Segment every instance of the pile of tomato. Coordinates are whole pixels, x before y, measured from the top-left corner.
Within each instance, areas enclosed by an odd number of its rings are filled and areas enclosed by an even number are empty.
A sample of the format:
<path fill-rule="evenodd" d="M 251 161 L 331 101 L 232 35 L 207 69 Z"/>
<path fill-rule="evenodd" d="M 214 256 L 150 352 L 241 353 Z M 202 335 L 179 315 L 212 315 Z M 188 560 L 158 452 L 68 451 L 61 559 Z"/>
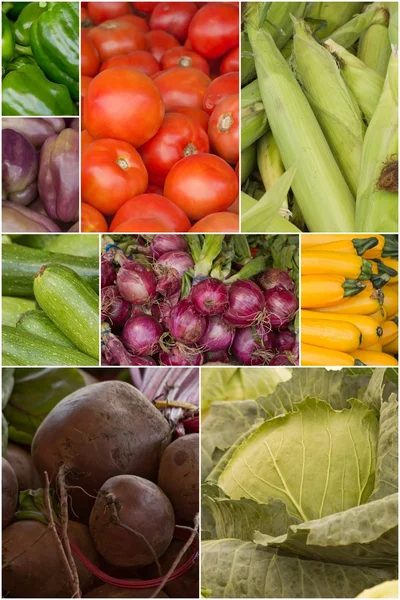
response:
<path fill-rule="evenodd" d="M 81 211 L 82 231 L 115 232 L 235 232 L 239 230 L 238 203 L 239 119 L 239 10 L 237 2 L 83 2 L 81 49 L 82 136 L 81 179 L 82 207 Z"/>

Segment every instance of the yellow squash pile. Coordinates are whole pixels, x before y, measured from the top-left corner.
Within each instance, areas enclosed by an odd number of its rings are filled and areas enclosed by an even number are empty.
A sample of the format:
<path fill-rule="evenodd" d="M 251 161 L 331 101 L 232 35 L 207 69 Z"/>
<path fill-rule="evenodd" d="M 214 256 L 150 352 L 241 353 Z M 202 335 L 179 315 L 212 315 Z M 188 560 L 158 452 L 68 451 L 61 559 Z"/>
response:
<path fill-rule="evenodd" d="M 397 365 L 398 343 L 398 241 L 394 235 L 387 236 L 375 234 L 341 234 L 331 235 L 303 234 L 301 242 L 301 365 L 306 366 L 393 366 Z"/>

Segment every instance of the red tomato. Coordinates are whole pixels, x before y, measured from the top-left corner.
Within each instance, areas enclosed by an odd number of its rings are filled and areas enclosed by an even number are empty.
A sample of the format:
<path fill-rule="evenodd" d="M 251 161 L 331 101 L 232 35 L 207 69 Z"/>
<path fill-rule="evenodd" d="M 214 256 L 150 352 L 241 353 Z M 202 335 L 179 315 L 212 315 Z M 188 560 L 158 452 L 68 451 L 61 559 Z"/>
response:
<path fill-rule="evenodd" d="M 231 49 L 239 45 L 239 12 L 238 8 L 226 3 L 208 3 L 199 10 L 193 18 L 190 24 L 188 37 L 194 50 L 209 59 L 213 59 L 221 57 Z"/>
<path fill-rule="evenodd" d="M 132 67 L 150 77 L 159 72 L 159 64 L 153 56 L 149 52 L 143 51 L 137 51 L 132 53 L 119 56 L 115 56 L 109 59 L 102 64 L 100 71 L 103 71 L 110 68 L 123 66 L 128 67 Z"/>
<path fill-rule="evenodd" d="M 82 176 L 81 181 L 81 188 L 82 200 L 99 210 L 103 215 L 113 215 L 129 198 L 141 194 L 146 190 L 148 183 L 147 171 L 139 154 L 134 147 L 125 142 L 111 139 L 101 139 L 94 142 L 88 146 L 82 156 L 81 165 Z"/>
<path fill-rule="evenodd" d="M 87 7 L 88 13 L 91 19 L 95 24 L 99 24 L 107 20 L 110 20 L 118 17 L 132 12 L 132 8 L 128 2 L 89 2 Z"/>
<path fill-rule="evenodd" d="M 145 193 L 148 194 L 157 194 L 162 196 L 163 195 L 163 191 L 162 188 L 150 184 L 147 188 Z"/>
<path fill-rule="evenodd" d="M 81 79 L 81 95 L 82 99 L 86 95 L 89 85 L 93 79 L 92 77 L 86 76 L 82 76 Z"/>
<path fill-rule="evenodd" d="M 203 72 L 193 68 L 184 68 L 177 67 L 161 72 L 155 76 L 153 81 L 158 88 L 162 96 L 166 110 L 173 106 L 187 106 L 199 108 L 203 108 L 203 99 L 206 91 L 211 81 L 209 77 Z"/>
<path fill-rule="evenodd" d="M 140 12 L 148 14 L 152 13 L 157 4 L 157 2 L 134 2 L 132 3 L 134 7 L 134 8 Z"/>
<path fill-rule="evenodd" d="M 87 131 L 88 130 L 83 130 L 81 133 L 81 151 L 83 154 L 83 151 L 88 145 L 94 141 L 94 140 Z"/>
<path fill-rule="evenodd" d="M 210 118 L 208 126 L 208 134 L 213 151 L 229 163 L 236 163 L 239 159 L 239 94 L 234 94 L 222 100 L 215 108 Z"/>
<path fill-rule="evenodd" d="M 163 186 L 166 178 L 173 165 L 186 156 L 198 153 L 207 153 L 209 150 L 209 141 L 207 135 L 200 125 L 189 117 L 185 115 L 171 112 L 165 115 L 163 123 L 155 136 L 140 148 L 140 153 L 148 173 L 150 185 Z"/>
<path fill-rule="evenodd" d="M 164 53 L 171 48 L 180 46 L 179 42 L 175 37 L 168 33 L 163 31 L 150 31 L 144 35 L 145 37 L 148 49 L 159 62 Z"/>
<path fill-rule="evenodd" d="M 131 219 L 158 219 L 174 232 L 186 232 L 190 227 L 190 222 L 182 209 L 165 197 L 157 194 L 142 194 L 127 201 L 118 211 L 114 217 L 109 229 L 112 231 L 122 223 Z"/>
<path fill-rule="evenodd" d="M 233 168 L 221 158 L 211 154 L 196 154 L 180 160 L 170 171 L 165 181 L 164 194 L 185 211 L 190 220 L 195 221 L 215 212 L 226 210 L 235 200 L 238 194 L 238 180 Z"/>
<path fill-rule="evenodd" d="M 201 109 L 183 106 L 179 106 L 177 107 L 171 107 L 167 112 L 175 112 L 187 115 L 200 124 L 203 129 L 207 132 L 208 128 L 209 115 L 205 111 Z"/>
<path fill-rule="evenodd" d="M 84 107 L 86 128 L 94 138 L 111 138 L 123 140 L 131 143 L 138 148 L 155 135 L 161 125 L 164 115 L 164 105 L 159 91 L 151 79 L 142 73 L 129 67 L 114 67 L 98 74 L 91 83 L 84 100 Z"/>
<path fill-rule="evenodd" d="M 215 107 L 224 98 L 233 94 L 239 93 L 239 73 L 235 72 L 220 76 L 212 81 L 205 94 L 203 104 L 203 109 L 211 115 Z"/>
<path fill-rule="evenodd" d="M 171 34 L 182 43 L 186 40 L 188 33 L 189 25 L 192 19 L 197 12 L 197 8 L 195 4 L 191 2 L 159 2 L 153 11 L 150 20 L 150 26 L 152 30 L 162 30 Z"/>
<path fill-rule="evenodd" d="M 239 219 L 238 215 L 228 212 L 221 212 L 217 213 L 214 213 L 207 216 L 195 223 L 189 231 L 191 233 L 206 233 L 210 232 L 219 233 L 235 233 L 239 232 Z"/>
<path fill-rule="evenodd" d="M 201 70 L 207 75 L 209 75 L 210 69 L 206 60 L 198 54 L 183 47 L 175 47 L 166 51 L 162 56 L 160 65 L 164 71 L 174 67 L 181 67 L 188 68 L 192 67 Z"/>
<path fill-rule="evenodd" d="M 156 218 L 138 218 L 134 219 L 131 219 L 122 223 L 116 227 L 113 231 L 115 232 L 138 233 L 149 233 L 168 232 L 172 232 L 173 230 L 163 223 L 163 222 Z"/>
<path fill-rule="evenodd" d="M 103 215 L 99 211 L 93 207 L 87 204 L 82 202 L 81 205 L 81 232 L 108 232 L 108 227 L 107 222 Z"/>
<path fill-rule="evenodd" d="M 221 63 L 220 70 L 221 75 L 228 73 L 239 71 L 239 47 L 237 47 L 227 53 L 223 59 Z"/>
<path fill-rule="evenodd" d="M 82 29 L 92 27 L 93 25 L 93 23 L 90 18 L 87 10 L 85 7 L 81 6 L 81 25 Z"/>
<path fill-rule="evenodd" d="M 146 43 L 145 34 L 134 25 L 125 21 L 106 21 L 99 25 L 91 29 L 88 34 L 98 51 L 102 62 L 116 55 L 127 54 L 137 50 L 146 50 Z"/>
<path fill-rule="evenodd" d="M 100 65 L 100 59 L 99 54 L 94 44 L 91 39 L 87 36 L 82 36 L 81 41 L 81 75 L 84 76 L 94 77 L 98 73 Z"/>
<path fill-rule="evenodd" d="M 121 21 L 125 21 L 130 23 L 134 25 L 144 33 L 149 32 L 150 28 L 146 20 L 143 18 L 136 15 L 130 14 L 129 14 L 121 16 L 116 19 L 113 20 Z"/>

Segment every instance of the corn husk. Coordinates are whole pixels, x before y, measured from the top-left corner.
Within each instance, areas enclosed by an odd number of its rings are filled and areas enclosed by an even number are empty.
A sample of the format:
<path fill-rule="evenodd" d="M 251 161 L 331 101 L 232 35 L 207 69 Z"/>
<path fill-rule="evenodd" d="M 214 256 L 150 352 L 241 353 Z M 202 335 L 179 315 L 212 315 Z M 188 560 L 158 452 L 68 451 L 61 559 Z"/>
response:
<path fill-rule="evenodd" d="M 305 18 L 308 20 L 313 19 L 316 23 L 320 22 L 318 25 L 317 35 L 319 39 L 324 39 L 330 36 L 332 32 L 336 30 L 350 20 L 355 15 L 361 12 L 363 4 L 360 2 L 309 2 L 305 14 Z M 316 27 L 312 27 L 313 31 Z"/>
<path fill-rule="evenodd" d="M 277 48 L 271 36 L 258 27 L 258 23 L 253 21 L 250 9 L 248 13 L 247 30 L 254 54 L 259 86 L 268 121 L 281 155 L 286 171 L 296 165 L 296 173 L 292 184 L 292 188 L 308 227 L 310 231 L 354 231 L 354 198 L 336 162 L 314 114 L 291 70 Z"/>
<path fill-rule="evenodd" d="M 383 5 L 382 3 L 374 3 L 367 6 L 364 12 L 356 15 L 343 25 L 325 37 L 325 40 L 329 38 L 345 48 L 348 48 L 358 41 L 363 32 L 367 30 L 369 26 L 373 23 L 377 12 L 380 11 Z"/>
<path fill-rule="evenodd" d="M 241 147 L 242 151 L 249 147 L 263 135 L 268 129 L 268 123 L 257 80 L 256 79 L 241 90 Z"/>
<path fill-rule="evenodd" d="M 398 2 L 389 2 L 384 4 L 389 12 L 389 24 L 388 29 L 389 39 L 391 46 L 394 46 L 398 47 Z"/>
<path fill-rule="evenodd" d="M 368 232 L 396 232 L 398 227 L 398 196 L 396 191 L 397 181 L 398 137 L 398 62 L 397 49 L 392 53 L 384 86 L 379 103 L 366 132 L 363 149 L 362 161 L 356 207 L 356 230 Z"/>
<path fill-rule="evenodd" d="M 241 152 L 240 170 L 241 176 L 241 183 L 243 184 L 247 179 L 253 171 L 256 166 L 257 162 L 257 153 L 256 144 L 253 144 Z"/>
<path fill-rule="evenodd" d="M 361 60 L 336 43 L 332 40 L 327 40 L 324 44 L 335 58 L 337 62 L 345 82 L 351 93 L 357 101 L 367 123 L 369 123 L 375 111 L 381 95 L 384 81 L 384 78 L 375 71 L 366 66 Z"/>
<path fill-rule="evenodd" d="M 321 127 L 336 159 L 354 196 L 357 192 L 357 184 L 360 170 L 362 149 L 365 128 L 359 106 L 349 92 L 339 70 L 335 60 L 328 50 L 317 42 L 313 37 L 306 23 L 299 19 L 295 22 L 294 53 L 296 70 L 308 100 Z"/>
<path fill-rule="evenodd" d="M 257 141 L 257 165 L 266 191 L 270 190 L 273 185 L 284 173 L 284 168 L 279 151 L 271 131 L 269 131 Z M 287 216 L 288 210 L 288 205 L 287 196 L 285 196 L 279 213 L 283 216 Z"/>
<path fill-rule="evenodd" d="M 383 5 L 376 13 L 374 20 L 367 30 L 363 32 L 359 39 L 357 55 L 364 64 L 370 68 L 376 70 L 381 76 L 385 77 L 391 53 L 391 48 L 388 29 L 389 21 L 389 12 Z"/>

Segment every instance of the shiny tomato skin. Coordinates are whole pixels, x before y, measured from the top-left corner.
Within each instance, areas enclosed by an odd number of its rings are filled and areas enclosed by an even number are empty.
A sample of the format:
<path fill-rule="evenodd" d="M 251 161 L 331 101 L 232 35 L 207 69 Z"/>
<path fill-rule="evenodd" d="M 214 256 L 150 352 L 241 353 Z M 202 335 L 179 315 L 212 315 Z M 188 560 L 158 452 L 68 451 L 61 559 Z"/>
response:
<path fill-rule="evenodd" d="M 137 218 L 126 221 L 115 227 L 114 232 L 137 233 L 150 233 L 169 232 L 174 231 L 157 218 Z"/>
<path fill-rule="evenodd" d="M 168 111 L 170 107 L 179 105 L 197 108 L 202 108 L 204 96 L 211 81 L 207 75 L 198 69 L 177 67 L 164 71 L 156 75 L 153 80 L 160 92 L 164 102 L 165 108 Z"/>
<path fill-rule="evenodd" d="M 93 142 L 94 140 L 87 131 L 87 130 L 83 129 L 81 133 L 81 150 L 82 154 L 83 152 L 87 146 Z"/>
<path fill-rule="evenodd" d="M 195 154 L 184 158 L 174 165 L 167 176 L 163 194 L 184 210 L 191 221 L 196 221 L 212 213 L 226 210 L 235 200 L 238 194 L 238 179 L 232 167 L 221 158 L 212 154 Z"/>
<path fill-rule="evenodd" d="M 139 154 L 134 147 L 125 142 L 111 139 L 102 139 L 95 141 L 86 148 L 82 155 L 81 164 L 82 179 L 81 184 L 82 200 L 94 207 L 104 215 L 113 215 L 129 198 L 141 194 L 146 190 L 148 183 L 147 171 Z"/>
<path fill-rule="evenodd" d="M 220 58 L 230 50 L 239 45 L 239 11 L 237 7 L 226 3 L 216 3 L 212 2 L 207 4 L 198 11 L 191 21 L 189 28 L 188 38 L 194 50 L 208 59 L 213 59 Z"/>
<path fill-rule="evenodd" d="M 162 69 L 167 70 L 175 67 L 188 68 L 192 67 L 201 70 L 207 75 L 211 72 L 207 61 L 203 57 L 196 53 L 182 47 L 175 47 L 166 51 L 162 56 L 160 63 Z"/>
<path fill-rule="evenodd" d="M 154 30 L 155 31 L 150 31 L 145 34 L 145 37 L 148 51 L 154 56 L 157 61 L 160 61 L 164 53 L 171 48 L 180 46 L 179 41 L 175 37 L 168 33 L 164 31 L 160 31 Z"/>
<path fill-rule="evenodd" d="M 191 233 L 206 233 L 210 232 L 219 233 L 235 233 L 239 232 L 239 215 L 228 212 L 220 212 L 211 214 L 196 222 L 189 231 Z"/>
<path fill-rule="evenodd" d="M 233 94 L 239 93 L 239 72 L 234 72 L 232 73 L 224 74 L 212 81 L 205 94 L 202 108 L 211 115 L 216 105 L 224 98 Z"/>
<path fill-rule="evenodd" d="M 224 57 L 221 63 L 220 70 L 221 75 L 228 73 L 235 72 L 239 72 L 239 47 L 236 47 L 227 53 Z"/>
<path fill-rule="evenodd" d="M 114 56 L 131 53 L 137 50 L 146 50 L 146 43 L 145 34 L 134 25 L 125 21 L 116 21 L 110 20 L 104 22 L 90 30 L 88 34 L 89 37 L 96 47 L 102 62 Z"/>
<path fill-rule="evenodd" d="M 108 227 L 107 222 L 103 215 L 96 209 L 88 204 L 81 202 L 81 232 L 97 232 L 99 233 L 108 231 Z"/>
<path fill-rule="evenodd" d="M 160 67 L 153 55 L 145 51 L 137 51 L 132 53 L 113 57 L 103 63 L 100 70 L 101 71 L 111 68 L 123 66 L 127 67 L 131 67 L 150 77 L 151 77 L 160 71 Z"/>
<path fill-rule="evenodd" d="M 238 162 L 239 158 L 239 136 L 240 132 L 239 123 L 239 94 L 234 94 L 225 98 L 215 107 L 208 124 L 208 134 L 211 146 L 214 152 L 229 163 L 234 164 Z"/>
<path fill-rule="evenodd" d="M 176 112 L 187 115 L 200 124 L 204 131 L 208 132 L 208 128 L 209 116 L 204 110 L 197 108 L 188 107 L 184 106 L 174 106 L 170 108 L 169 107 L 168 112 Z"/>
<path fill-rule="evenodd" d="M 157 194 L 163 196 L 163 189 L 157 186 L 156 186 L 149 184 L 147 188 L 145 193 L 148 194 Z"/>
<path fill-rule="evenodd" d="M 122 223 L 131 219 L 158 219 L 173 232 L 187 232 L 191 225 L 190 222 L 182 209 L 177 206 L 167 198 L 158 194 L 142 194 L 128 200 L 116 213 L 110 226 L 110 231 L 114 231 L 114 228 L 118 226 Z"/>
<path fill-rule="evenodd" d="M 81 95 L 82 99 L 86 94 L 89 86 L 92 81 L 93 81 L 93 77 L 86 76 L 82 76 L 81 79 Z"/>
<path fill-rule="evenodd" d="M 93 23 L 98 24 L 108 20 L 114 19 L 121 16 L 132 12 L 132 8 L 128 2 L 89 2 L 87 8 L 89 16 Z"/>
<path fill-rule="evenodd" d="M 192 19 L 197 12 L 197 8 L 195 4 L 191 2 L 159 2 L 153 11 L 150 20 L 150 28 L 153 30 L 162 30 L 171 34 L 182 43 L 186 40 L 188 33 L 189 25 Z"/>
<path fill-rule="evenodd" d="M 81 75 L 84 76 L 94 77 L 98 73 L 100 66 L 100 57 L 96 47 L 92 41 L 88 36 L 82 36 L 81 41 Z"/>
<path fill-rule="evenodd" d="M 111 138 L 123 140 L 137 147 L 142 145 L 156 134 L 164 117 L 164 105 L 159 91 L 151 79 L 142 73 L 129 67 L 114 67 L 98 74 L 90 84 L 84 100 L 85 123 L 88 131 L 94 138 Z"/>
<path fill-rule="evenodd" d="M 157 4 L 157 2 L 132 2 L 133 5 L 136 10 L 143 13 L 150 14 L 152 13 Z"/>
<path fill-rule="evenodd" d="M 209 143 L 208 136 L 200 125 L 188 116 L 181 114 L 180 113 L 166 113 L 162 124 L 156 135 L 139 149 L 140 154 L 148 173 L 150 185 L 163 186 L 166 178 L 173 165 L 186 156 L 190 154 L 199 153 L 207 153 L 209 150 Z"/>
<path fill-rule="evenodd" d="M 149 32 L 150 28 L 147 22 L 144 18 L 138 16 L 138 15 L 129 14 L 121 16 L 113 20 L 121 21 L 125 21 L 135 25 L 136 27 L 144 33 Z"/>

